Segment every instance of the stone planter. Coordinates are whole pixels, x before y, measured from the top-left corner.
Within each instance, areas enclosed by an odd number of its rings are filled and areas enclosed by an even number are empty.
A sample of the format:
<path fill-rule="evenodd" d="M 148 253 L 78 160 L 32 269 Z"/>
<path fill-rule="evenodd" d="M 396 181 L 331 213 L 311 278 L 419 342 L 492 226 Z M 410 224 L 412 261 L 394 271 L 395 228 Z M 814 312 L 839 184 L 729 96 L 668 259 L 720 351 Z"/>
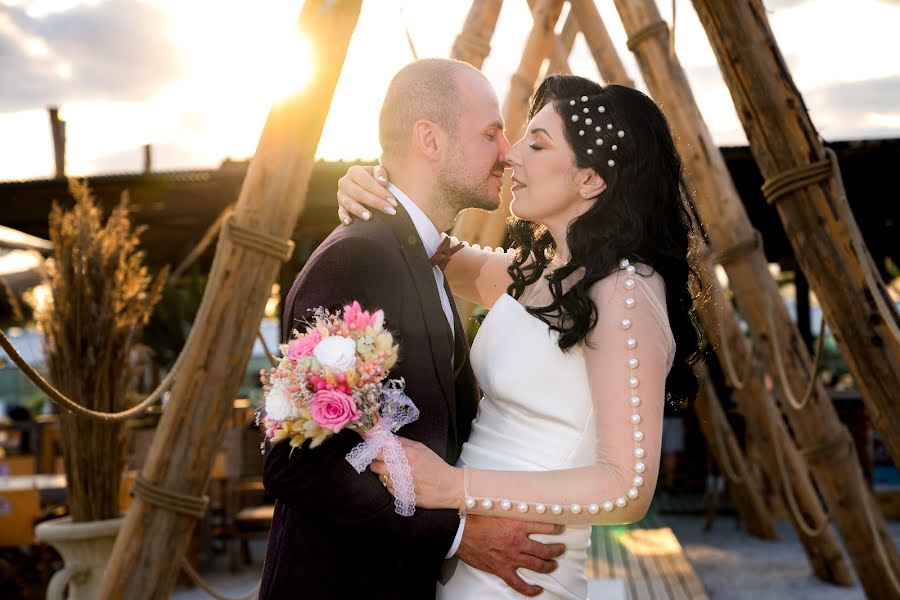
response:
<path fill-rule="evenodd" d="M 35 540 L 54 546 L 61 555 L 65 566 L 51 578 L 47 593 L 47 600 L 95 600 L 98 596 L 99 590 L 116 537 L 123 521 L 123 517 L 101 521 L 73 522 L 69 516 L 40 523 L 35 529 Z M 68 595 L 64 593 L 68 584 Z"/>

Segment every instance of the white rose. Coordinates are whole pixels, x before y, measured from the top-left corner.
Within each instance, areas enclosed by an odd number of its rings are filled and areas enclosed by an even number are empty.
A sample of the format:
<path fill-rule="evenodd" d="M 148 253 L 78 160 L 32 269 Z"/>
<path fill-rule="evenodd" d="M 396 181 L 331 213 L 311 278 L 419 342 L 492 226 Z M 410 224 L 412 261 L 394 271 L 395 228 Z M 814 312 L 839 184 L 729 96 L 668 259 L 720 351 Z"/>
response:
<path fill-rule="evenodd" d="M 265 411 L 267 417 L 278 421 L 297 417 L 299 414 L 297 410 L 293 405 L 291 401 L 287 385 L 287 381 L 283 379 L 276 379 L 266 395 L 265 402 Z"/>
<path fill-rule="evenodd" d="M 343 372 L 356 365 L 356 343 L 351 339 L 340 336 L 331 336 L 323 339 L 315 348 L 313 352 L 315 357 L 325 368 L 337 373 Z"/>

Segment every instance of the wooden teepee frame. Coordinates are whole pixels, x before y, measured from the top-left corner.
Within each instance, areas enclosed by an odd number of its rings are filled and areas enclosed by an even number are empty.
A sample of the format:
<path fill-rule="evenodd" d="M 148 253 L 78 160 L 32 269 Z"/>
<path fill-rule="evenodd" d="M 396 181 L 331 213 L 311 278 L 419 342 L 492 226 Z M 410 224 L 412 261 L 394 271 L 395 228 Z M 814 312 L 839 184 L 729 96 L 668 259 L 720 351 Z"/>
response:
<path fill-rule="evenodd" d="M 284 248 L 303 205 L 312 159 L 359 12 L 362 0 L 307 0 L 299 21 L 319 53 L 317 85 L 271 111 L 226 234 L 220 241 L 207 292 L 184 355 L 184 365 L 141 475 L 145 491 L 135 498 L 118 539 L 100 596 L 106 598 L 161 598 L 169 594 L 194 523 L 190 510 L 174 510 L 157 497 L 168 495 L 192 506 L 203 491 L 231 398 L 241 378 L 234 364 L 245 364 Z M 668 49 L 667 28 L 658 15 L 654 0 L 615 0 L 650 93 L 665 107 L 686 165 L 687 179 L 696 190 L 694 205 L 748 323 L 754 350 L 765 365 L 781 365 L 781 381 L 810 381 L 810 358 L 778 295 L 756 237 L 696 105 L 681 66 Z M 860 382 L 869 406 L 897 458 L 898 405 L 887 396 L 898 381 L 897 317 L 880 281 L 871 281 L 871 259 L 860 248 L 859 233 L 833 182 L 795 182 L 795 190 L 782 178 L 767 191 L 807 197 L 806 204 L 780 202 L 779 209 L 799 257 L 835 328 L 855 375 L 878 373 L 883 379 Z M 824 156 L 822 148 L 774 43 L 758 0 L 723 3 L 694 0 L 739 107 L 748 110 L 744 125 L 767 178 Z M 849 438 L 822 387 L 813 382 L 803 411 L 782 396 L 781 406 L 808 460 L 859 577 L 869 596 L 889 596 L 897 590 L 898 556 L 850 448 Z M 528 101 L 545 57 L 562 71 L 578 28 L 584 33 L 599 69 L 612 81 L 630 83 L 592 2 L 575 0 L 560 37 L 554 33 L 564 0 L 533 0 L 534 24 L 503 111 L 513 138 L 524 126 Z M 740 343 L 736 355 L 751 367 L 742 385 L 733 385 L 749 423 L 770 422 L 773 446 L 782 449 L 787 471 L 796 475 L 792 488 L 803 516 L 823 524 L 826 514 L 817 503 L 802 460 L 770 398 L 762 387 L 753 354 Z M 769 536 L 768 520 L 746 464 L 709 390 L 700 404 L 718 428 L 706 436 L 725 441 L 716 445 L 721 463 L 731 459 L 732 474 L 746 486 L 749 497 L 741 513 L 753 516 L 756 535 Z M 476 0 L 452 54 L 479 67 L 487 56 L 502 1 Z M 802 538 L 816 573 L 824 579 L 845 584 L 850 577 L 828 528 Z M 502 242 L 502 218 L 463 218 L 457 228 L 464 238 L 494 246 Z M 795 126 L 779 128 L 785 116 L 763 93 L 755 94 L 742 85 L 749 73 L 768 83 L 772 95 L 801 110 Z M 839 208 L 825 226 L 835 236 L 820 236 L 813 245 L 802 234 L 823 212 L 822 203 Z M 730 303 L 719 322 L 723 336 L 711 336 L 721 349 L 740 336 Z M 836 264 L 853 266 L 852 286 L 815 275 L 816 268 Z M 851 341 L 861 324 L 880 341 L 866 346 Z M 821 239 L 853 240 L 853 253 Z M 704 314 L 704 327 L 709 333 L 717 321 Z M 208 354 L 211 347 L 236 349 L 232 353 Z M 822 179 L 821 169 L 795 175 Z M 767 139 L 778 141 L 778 152 L 765 145 Z M 790 352 L 781 352 L 772 341 L 780 341 Z M 241 293 L 245 302 L 232 302 L 234 293 Z M 216 326 L 224 321 L 236 326 L 224 329 Z M 752 65 L 744 72 L 733 65 Z"/>
<path fill-rule="evenodd" d="M 900 459 L 900 316 L 867 250 L 843 191 L 835 156 L 827 153 L 775 42 L 761 0 L 722 3 L 708 0 L 694 0 L 694 5 L 709 38 L 750 143 L 750 148 L 767 183 L 762 187 L 769 203 L 776 206 L 796 257 L 819 300 L 828 323 L 859 388 L 869 415 L 897 465 Z M 783 396 L 795 395 L 796 385 L 776 372 Z M 811 164 L 822 168 L 804 171 Z"/>
<path fill-rule="evenodd" d="M 667 29 L 652 0 L 616 0 L 616 6 L 650 93 L 665 108 L 684 162 L 687 178 L 695 190 L 693 203 L 720 262 L 726 270 L 739 307 L 748 325 L 755 348 L 764 358 L 764 365 L 773 368 L 782 367 L 788 379 L 803 382 L 811 381 L 811 360 L 797 329 L 787 312 L 772 278 L 757 234 L 751 225 L 719 153 L 703 120 L 678 59 L 670 51 Z M 815 383 L 804 412 L 794 410 L 783 401 L 782 408 L 811 467 L 856 571 L 867 592 L 874 596 L 891 595 L 896 552 L 852 449 L 852 442 L 823 387 Z M 772 343 L 780 335 L 789 353 L 776 353 Z M 872 561 L 872 548 L 881 548 L 889 560 Z"/>
<path fill-rule="evenodd" d="M 289 240 L 305 201 L 305 193 L 319 139 L 361 6 L 361 0 L 306 0 L 300 16 L 300 25 L 317 54 L 315 83 L 296 96 L 272 107 L 241 190 L 233 218 L 238 225 L 220 240 L 206 292 L 191 336 L 183 352 L 184 363 L 172 391 L 172 400 L 164 412 L 141 475 L 151 493 L 136 494 L 117 540 L 101 591 L 100 598 L 152 599 L 169 597 L 197 517 L 173 509 L 153 494 L 197 498 L 205 489 L 215 451 L 220 445 L 234 394 L 238 391 L 243 371 L 235 365 L 246 365 L 265 305 L 281 263 L 271 250 L 282 246 Z M 263 232 L 264 236 L 244 235 L 249 232 Z"/>
<path fill-rule="evenodd" d="M 816 576 L 823 581 L 840 585 L 853 585 L 852 574 L 833 531 L 829 526 L 827 513 L 818 496 L 805 461 L 780 418 L 768 418 L 778 414 L 778 407 L 763 382 L 763 370 L 741 330 L 736 311 L 719 286 L 708 260 L 696 268 L 707 296 L 706 304 L 698 313 L 706 338 L 717 353 L 733 398 L 746 421 L 746 429 L 753 432 L 759 444 L 760 466 L 774 488 L 779 490 L 792 524 Z M 704 396 L 714 392 L 701 372 L 703 391 L 695 406 L 698 418 L 705 429 L 723 421 L 712 414 L 722 410 Z M 736 480 L 719 456 L 721 451 L 713 452 L 733 487 L 744 482 Z M 742 494 L 741 486 L 732 488 L 734 498 Z M 707 440 L 715 437 L 715 432 L 705 432 Z M 758 487 L 760 483 L 757 479 L 750 484 Z M 712 448 L 721 446 L 713 440 Z"/>
<path fill-rule="evenodd" d="M 682 155 L 689 184 L 695 189 L 694 206 L 717 253 L 713 255 L 727 270 L 738 303 L 749 325 L 753 344 L 764 364 L 776 368 L 781 381 L 810 382 L 802 413 L 781 390 L 782 409 L 801 444 L 864 588 L 872 597 L 897 593 L 897 554 L 852 451 L 852 443 L 825 390 L 813 379 L 812 361 L 768 271 L 759 236 L 751 226 L 719 152 L 703 120 L 678 59 L 669 48 L 667 25 L 661 20 L 654 0 L 616 0 L 616 6 L 650 93 L 665 108 Z M 768 60 L 767 68 L 756 66 L 752 73 L 768 76 L 770 82 L 790 81 L 758 0 L 749 1 L 753 15 L 730 13 L 746 9 L 747 2 L 723 3 L 695 0 L 699 13 L 705 10 L 710 36 L 721 63 L 753 63 L 760 47 L 775 54 L 757 60 Z M 883 351 L 896 329 L 896 312 L 883 306 L 887 296 L 881 283 L 862 276 L 867 272 L 860 268 L 855 278 L 857 298 L 869 297 L 864 312 L 853 311 L 849 332 L 873 322 L 878 324 L 875 362 L 880 373 L 891 375 L 900 365 L 894 350 Z M 820 524 L 825 516 L 805 475 L 806 468 L 790 442 L 780 416 L 774 413 L 770 403 L 756 403 L 757 411 L 747 411 L 757 425 L 769 424 L 785 470 L 801 475 L 791 490 L 801 516 Z M 793 517 L 817 575 L 829 581 L 848 583 L 849 577 L 834 540 L 827 537 L 825 527 L 803 528 L 796 513 Z M 454 232 L 464 239 L 493 247 L 501 242 L 508 201 L 505 197 L 500 210 L 489 216 L 477 213 L 462 216 Z M 764 109 L 766 93 L 747 94 L 747 72 L 735 70 L 728 82 L 749 116 Z M 860 239 L 845 204 L 837 204 L 833 189 L 824 184 L 830 206 L 844 207 L 833 220 L 836 240 Z M 803 163 L 806 156 L 822 157 L 821 145 L 785 151 L 781 157 L 768 157 L 775 173 Z M 582 32 L 599 19 L 591 2 L 570 0 Z M 779 146 L 794 147 L 784 130 L 806 141 L 817 139 L 810 123 L 808 129 L 779 129 Z M 874 403 L 876 416 L 883 425 L 898 407 L 881 396 Z M 808 267 L 833 272 L 827 265 L 854 263 L 844 251 L 843 262 L 823 260 L 833 249 Z M 757 122 L 746 126 L 752 144 L 755 138 L 764 147 L 766 137 Z M 857 353 L 850 363 L 864 362 L 871 353 L 860 343 L 849 349 Z M 897 428 L 888 423 L 881 433 L 900 444 Z M 771 129 L 786 121 L 768 105 Z M 732 30 L 747 26 L 754 19 L 754 32 L 739 38 Z M 828 236 L 805 236 L 808 244 L 828 245 Z M 785 100 L 785 105 L 803 107 L 798 93 Z M 869 340 L 872 329 L 856 333 L 856 340 Z M 508 120 L 512 139 L 522 124 Z M 755 386 L 751 397 L 768 396 L 762 387 Z M 815 223 L 815 212 L 800 223 Z M 884 361 L 893 356 L 893 369 Z M 873 547 L 879 560 L 870 560 Z M 599 67 L 598 49 L 592 48 Z M 821 293 L 827 295 L 828 287 L 820 287 Z M 506 106 L 512 106 L 512 92 Z"/>

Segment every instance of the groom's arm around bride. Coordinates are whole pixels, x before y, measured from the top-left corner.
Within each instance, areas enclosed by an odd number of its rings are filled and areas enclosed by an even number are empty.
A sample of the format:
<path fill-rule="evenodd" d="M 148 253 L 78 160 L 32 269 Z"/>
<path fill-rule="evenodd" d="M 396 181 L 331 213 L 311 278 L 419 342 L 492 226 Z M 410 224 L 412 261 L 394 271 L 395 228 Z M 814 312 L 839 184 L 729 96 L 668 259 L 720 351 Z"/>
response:
<path fill-rule="evenodd" d="M 412 518 L 396 515 L 392 497 L 371 470 L 357 474 L 344 457 L 361 439 L 355 432 L 345 430 L 313 450 L 305 446 L 293 450 L 285 442 L 266 449 L 264 486 L 277 500 L 264 571 L 260 598 L 289 598 L 301 589 L 303 598 L 343 598 L 365 593 L 369 598 L 432 598 L 440 568 L 461 525 L 457 511 L 418 509 Z M 384 309 L 386 322 L 400 346 L 401 357 L 390 376 L 406 379 L 406 391 L 422 412 L 419 420 L 401 429 L 403 435 L 427 445 L 449 462 L 455 461 L 474 412 L 475 390 L 469 367 L 460 368 L 447 399 L 439 381 L 452 379 L 450 341 L 431 335 L 444 317 L 437 303 L 423 303 L 419 292 L 430 293 L 434 285 L 429 265 L 408 216 L 388 223 L 381 219 L 338 229 L 313 254 L 287 297 L 282 332 L 284 340 L 310 316 L 309 310 L 322 305 L 333 310 L 355 299 L 367 309 Z M 534 594 L 540 589 L 525 584 L 515 572 L 516 566 L 547 572 L 556 566 L 551 560 L 563 551 L 562 546 L 537 544 L 526 537 L 530 533 L 554 533 L 555 526 L 475 517 L 467 522 L 456 557 L 478 568 L 496 574 L 524 593 Z M 414 260 L 416 252 L 423 252 L 423 266 Z M 446 372 L 437 373 L 445 358 Z"/>

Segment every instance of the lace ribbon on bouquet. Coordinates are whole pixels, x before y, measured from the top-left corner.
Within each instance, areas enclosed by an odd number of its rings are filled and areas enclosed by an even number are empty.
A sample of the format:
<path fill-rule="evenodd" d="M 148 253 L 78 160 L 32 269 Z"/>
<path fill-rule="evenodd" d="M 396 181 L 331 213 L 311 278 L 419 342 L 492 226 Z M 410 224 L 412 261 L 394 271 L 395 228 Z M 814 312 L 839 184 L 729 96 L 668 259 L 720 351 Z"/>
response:
<path fill-rule="evenodd" d="M 420 414 L 413 402 L 404 392 L 404 380 L 391 380 L 384 388 L 380 411 L 381 419 L 373 428 L 362 434 L 364 440 L 346 455 L 346 459 L 357 472 L 361 473 L 368 467 L 379 451 L 382 451 L 394 491 L 395 512 L 403 516 L 412 516 L 415 511 L 415 493 L 408 462 L 401 445 L 394 433 L 403 426 L 416 421 Z"/>

